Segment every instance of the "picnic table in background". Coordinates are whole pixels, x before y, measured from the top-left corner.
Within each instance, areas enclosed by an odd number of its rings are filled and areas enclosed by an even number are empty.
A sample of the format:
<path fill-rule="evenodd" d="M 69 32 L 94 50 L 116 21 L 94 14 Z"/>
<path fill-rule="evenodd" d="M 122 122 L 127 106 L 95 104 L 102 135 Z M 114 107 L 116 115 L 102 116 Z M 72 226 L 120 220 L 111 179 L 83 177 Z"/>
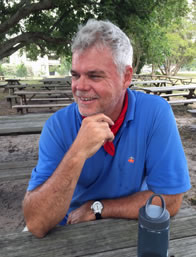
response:
<path fill-rule="evenodd" d="M 153 86 L 160 87 L 164 86 L 165 87 L 167 85 L 168 81 L 166 80 L 134 80 L 133 82 L 132 80 L 130 87 L 133 86 L 141 85 L 148 86 Z"/>
<path fill-rule="evenodd" d="M 57 108 L 69 106 L 68 105 L 73 102 L 73 98 L 72 91 L 71 89 L 66 89 L 64 90 L 46 90 L 40 91 L 42 90 L 26 91 L 18 91 L 14 92 L 14 95 L 16 95 L 20 97 L 20 104 L 18 105 L 13 105 L 12 108 L 14 108 L 22 113 L 25 108 L 27 113 L 30 108 L 53 108 L 57 107 Z M 42 102 L 46 102 L 46 104 L 44 103 Z"/>
<path fill-rule="evenodd" d="M 71 85 L 71 76 L 67 76 L 65 77 L 61 78 L 63 77 L 57 78 L 58 77 L 52 78 L 45 78 L 41 80 L 40 81 L 45 84 L 64 84 L 64 85 L 66 84 Z"/>
<path fill-rule="evenodd" d="M 5 79 L 5 80 L 7 83 L 7 85 L 20 85 L 20 79 L 14 78 L 10 79 Z"/>
<path fill-rule="evenodd" d="M 180 83 L 180 84 L 187 85 L 191 84 L 193 79 L 192 78 L 188 78 L 175 76 L 166 76 L 166 78 L 170 81 L 173 86 L 174 86 Z"/>
<path fill-rule="evenodd" d="M 188 85 L 184 85 L 161 87 L 136 87 L 132 89 L 144 91 L 147 93 L 151 93 L 157 95 L 159 95 L 167 99 L 170 104 L 187 104 L 191 103 L 196 102 L 196 96 L 195 92 L 196 88 L 196 84 L 192 84 Z M 170 101 L 170 97 L 174 97 L 175 96 L 181 96 L 185 98 L 185 101 L 184 99 L 180 100 L 174 100 Z M 178 92 L 174 92 L 173 94 L 173 91 L 184 91 L 179 93 Z"/>
<path fill-rule="evenodd" d="M 37 134 L 41 133 L 42 128 L 45 122 L 52 114 L 53 113 L 35 113 L 33 114 L 24 115 L 4 116 L 0 116 L 0 136 L 14 135 L 29 134 Z"/>
<path fill-rule="evenodd" d="M 87 257 L 112 257 L 116 256 L 127 257 L 137 257 L 138 220 L 118 219 L 101 219 L 103 220 L 98 220 L 71 225 L 62 226 L 58 226 L 51 231 L 47 236 L 42 239 L 37 239 L 29 232 L 19 232 L 0 235 L 1 256 L 12 257 L 31 257 L 36 256 L 43 257 L 47 256 L 70 257 L 82 256 Z M 168 256 L 183 257 L 187 256 L 192 257 L 196 256 L 196 235 L 195 231 L 196 221 L 196 215 L 194 210 L 191 208 L 184 212 L 180 211 L 174 218 L 171 218 L 170 231 L 169 254 Z"/>
<path fill-rule="evenodd" d="M 151 80 L 149 79 L 156 80 L 165 80 L 168 82 L 166 83 L 171 83 L 172 85 L 173 86 L 181 84 L 185 85 L 187 84 L 191 84 L 193 80 L 193 78 L 186 77 L 180 76 L 176 76 L 160 75 L 144 74 L 138 74 L 132 77 L 137 78 L 137 80 Z"/>
<path fill-rule="evenodd" d="M 196 109 L 190 109 L 186 111 L 189 112 L 192 116 L 196 117 Z"/>

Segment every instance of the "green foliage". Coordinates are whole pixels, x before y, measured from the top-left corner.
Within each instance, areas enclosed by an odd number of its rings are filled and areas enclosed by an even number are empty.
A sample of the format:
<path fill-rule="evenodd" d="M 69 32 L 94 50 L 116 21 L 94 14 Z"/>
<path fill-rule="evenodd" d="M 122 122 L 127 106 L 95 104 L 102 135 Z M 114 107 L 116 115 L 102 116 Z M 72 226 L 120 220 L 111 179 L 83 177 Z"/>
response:
<path fill-rule="evenodd" d="M 124 30 L 130 34 L 134 34 L 137 36 L 140 30 L 136 32 L 136 30 L 145 24 L 145 35 L 149 35 L 140 43 L 145 43 L 145 47 L 141 46 L 144 49 L 149 46 L 148 38 L 154 23 L 168 25 L 174 18 L 185 15 L 187 9 L 186 6 L 187 0 L 114 0 L 102 0 L 98 1 L 94 0 L 74 0 L 36 1 L 37 0 L 25 1 L 22 0 L 18 1 L 11 0 L 13 1 L 0 1 L 0 29 L 4 22 L 8 20 L 11 22 L 13 15 L 19 16 L 19 21 L 13 23 L 13 25 L 2 33 L 0 37 L 0 49 L 3 42 L 8 42 L 8 36 L 25 35 L 25 33 L 34 33 L 22 39 L 17 43 L 19 43 L 18 47 L 23 47 L 29 52 L 29 56 L 34 59 L 39 55 L 44 55 L 55 51 L 58 56 L 70 54 L 70 48 L 71 40 L 79 24 L 86 22 L 89 18 L 108 19 L 120 26 Z M 35 7 L 46 2 L 49 6 L 36 11 L 32 11 L 26 15 L 22 15 L 34 5 Z M 4 54 L 5 55 L 9 55 L 11 50 L 7 50 Z M 137 26 L 129 27 L 130 23 L 133 23 Z M 13 50 L 13 45 L 9 48 Z M 140 32 L 144 32 L 143 28 Z M 41 33 L 41 35 L 36 33 Z"/>
<path fill-rule="evenodd" d="M 16 66 L 15 65 L 7 64 L 3 64 L 2 67 L 3 71 L 3 75 L 6 77 L 12 77 L 16 76 Z"/>
<path fill-rule="evenodd" d="M 134 61 L 135 71 L 139 72 L 144 64 L 163 65 L 167 57 L 173 56 L 180 51 L 176 45 L 173 50 L 174 42 L 174 38 L 167 33 L 173 33 L 170 28 L 172 24 L 180 24 L 182 17 L 185 17 L 188 12 L 187 0 L 99 0 L 70 0 L 40 1 L 34 0 L 28 1 L 20 0 L 16 1 L 12 0 L 10 1 L 0 1 L 0 31 L 6 20 L 12 22 L 13 15 L 19 17 L 18 21 L 13 23 L 11 27 L 4 30 L 0 35 L 0 59 L 11 54 L 17 48 L 21 48 L 28 52 L 28 58 L 36 60 L 38 56 L 50 55 L 50 53 L 54 53 L 58 56 L 70 56 L 70 47 L 73 35 L 77 30 L 78 24 L 84 23 L 90 18 L 96 17 L 98 19 L 108 19 L 115 23 L 129 35 L 133 44 L 134 50 Z M 41 8 L 35 11 L 31 10 L 27 15 L 22 15 L 32 7 L 33 4 L 35 8 L 47 2 L 47 7 Z M 58 68 L 59 73 L 65 73 L 67 61 Z M 192 45 L 186 53 L 187 61 L 189 56 L 193 54 Z M 181 43 L 180 49 L 188 47 L 181 40 L 181 36 L 179 36 Z M 11 42 L 8 38 L 15 38 L 15 42 Z"/>
<path fill-rule="evenodd" d="M 62 57 L 61 60 L 61 64 L 58 68 L 57 71 L 60 75 L 64 76 L 62 75 L 69 75 L 69 74 L 71 67 L 71 61 L 69 57 L 65 58 L 67 57 Z"/>
<path fill-rule="evenodd" d="M 0 63 L 0 76 L 4 76 L 4 71 L 2 65 Z"/>
<path fill-rule="evenodd" d="M 28 73 L 26 66 L 24 64 L 20 64 L 16 66 L 16 76 L 19 77 L 26 77 Z"/>
<path fill-rule="evenodd" d="M 183 69 L 189 71 L 196 71 L 196 57 L 193 61 L 183 66 Z"/>

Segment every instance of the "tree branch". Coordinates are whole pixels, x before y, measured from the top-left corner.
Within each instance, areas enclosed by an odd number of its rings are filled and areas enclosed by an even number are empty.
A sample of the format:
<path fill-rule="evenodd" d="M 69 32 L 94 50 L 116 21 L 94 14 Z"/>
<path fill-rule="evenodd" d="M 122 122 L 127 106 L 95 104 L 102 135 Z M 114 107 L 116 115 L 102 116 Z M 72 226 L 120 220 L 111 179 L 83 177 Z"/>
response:
<path fill-rule="evenodd" d="M 46 34 L 39 32 L 26 32 L 28 33 L 23 33 L 23 34 L 9 40 L 0 45 L 0 59 L 5 58 L 3 57 L 9 56 L 8 53 L 12 53 L 11 54 L 15 52 L 19 49 L 25 46 L 25 45 L 29 45 L 31 43 L 37 43 L 40 41 L 44 41 L 50 43 L 51 45 L 56 44 L 66 44 L 69 42 L 64 38 L 53 38 L 49 36 Z"/>
<path fill-rule="evenodd" d="M 12 27 L 16 24 L 22 19 L 28 16 L 29 14 L 37 12 L 37 11 L 53 9 L 58 5 L 54 3 L 57 1 L 51 0 L 44 0 L 34 4 L 27 4 L 18 10 L 15 14 L 0 25 L 0 34 L 5 33 Z"/>

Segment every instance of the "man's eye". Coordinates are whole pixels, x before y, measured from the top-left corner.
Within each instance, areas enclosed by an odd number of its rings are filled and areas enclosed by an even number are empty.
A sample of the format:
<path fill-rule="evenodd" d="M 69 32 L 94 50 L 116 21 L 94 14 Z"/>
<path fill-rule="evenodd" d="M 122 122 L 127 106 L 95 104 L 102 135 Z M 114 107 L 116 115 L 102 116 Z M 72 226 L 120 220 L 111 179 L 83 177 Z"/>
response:
<path fill-rule="evenodd" d="M 72 78 L 74 79 L 78 79 L 79 77 L 79 75 L 77 74 L 72 74 Z"/>
<path fill-rule="evenodd" d="M 90 75 L 89 77 L 92 79 L 101 79 L 103 77 L 99 75 Z"/>

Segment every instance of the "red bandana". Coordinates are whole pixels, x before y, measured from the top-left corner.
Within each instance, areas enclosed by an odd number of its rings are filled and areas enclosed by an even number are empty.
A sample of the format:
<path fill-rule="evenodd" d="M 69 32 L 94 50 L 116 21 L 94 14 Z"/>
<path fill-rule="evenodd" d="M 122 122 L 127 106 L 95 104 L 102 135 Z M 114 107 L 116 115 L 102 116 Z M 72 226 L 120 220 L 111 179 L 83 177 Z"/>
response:
<path fill-rule="evenodd" d="M 110 128 L 114 135 L 115 136 L 119 130 L 124 120 L 126 113 L 128 105 L 128 93 L 126 92 L 125 96 L 124 105 L 122 110 L 118 118 L 115 122 L 114 125 L 110 127 Z M 115 152 L 115 148 L 113 142 L 106 142 L 103 147 L 104 147 L 105 151 L 112 156 L 114 156 Z M 83 120 L 85 117 L 86 116 L 82 116 Z"/>
<path fill-rule="evenodd" d="M 116 120 L 114 125 L 110 128 L 114 135 L 115 136 L 119 130 L 124 120 L 126 113 L 128 105 L 128 93 L 126 92 L 124 103 L 124 105 L 122 110 L 117 120 Z M 114 156 L 115 152 L 115 148 L 113 142 L 107 142 L 104 144 L 104 148 L 106 152 L 112 156 Z"/>

